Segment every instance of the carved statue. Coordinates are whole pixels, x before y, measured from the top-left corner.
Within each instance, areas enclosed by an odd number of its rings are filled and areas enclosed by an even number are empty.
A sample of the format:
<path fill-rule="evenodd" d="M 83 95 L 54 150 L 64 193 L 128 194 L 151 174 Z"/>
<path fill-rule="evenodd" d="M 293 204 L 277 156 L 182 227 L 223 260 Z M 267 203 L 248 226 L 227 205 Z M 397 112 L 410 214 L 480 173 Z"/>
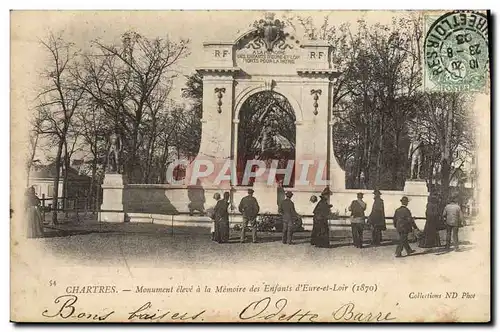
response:
<path fill-rule="evenodd" d="M 279 40 L 284 38 L 284 34 L 283 30 L 284 26 L 284 23 L 277 19 L 275 21 L 273 13 L 269 13 L 265 15 L 265 19 L 262 19 L 254 23 L 254 27 L 256 27 L 260 37 L 264 43 L 267 51 L 271 51 L 275 43 Z"/>
<path fill-rule="evenodd" d="M 108 173 L 121 173 L 120 155 L 122 151 L 122 142 L 120 136 L 116 133 L 112 133 L 110 136 L 110 145 L 109 150 L 107 156 L 108 161 L 107 168 Z"/>
<path fill-rule="evenodd" d="M 263 125 L 263 129 L 261 132 L 257 141 L 260 146 L 259 151 L 257 158 L 262 160 L 266 160 L 265 155 L 269 148 L 270 143 L 272 139 L 272 127 L 268 122 L 274 111 L 273 104 L 270 104 L 259 118 L 259 123 Z"/>
<path fill-rule="evenodd" d="M 421 135 L 419 133 L 411 142 L 408 155 L 408 159 L 410 160 L 410 179 L 420 179 L 421 169 L 423 160 Z"/>
<path fill-rule="evenodd" d="M 267 151 L 268 147 L 269 144 L 268 144 L 270 137 L 271 131 L 272 131 L 270 127 L 266 126 L 263 131 L 261 137 L 261 149 L 260 154 L 262 155 Z"/>

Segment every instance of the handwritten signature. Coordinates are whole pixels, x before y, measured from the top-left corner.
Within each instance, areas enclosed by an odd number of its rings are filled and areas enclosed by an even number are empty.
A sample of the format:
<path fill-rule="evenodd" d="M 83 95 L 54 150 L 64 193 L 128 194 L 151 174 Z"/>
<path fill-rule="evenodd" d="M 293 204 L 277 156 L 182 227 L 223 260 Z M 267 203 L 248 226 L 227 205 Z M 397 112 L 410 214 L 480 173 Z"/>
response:
<path fill-rule="evenodd" d="M 240 320 L 253 320 L 257 319 L 293 322 L 316 322 L 320 319 L 319 314 L 301 308 L 287 312 L 286 309 L 289 301 L 285 298 L 281 298 L 274 302 L 270 297 L 266 297 L 259 300 L 251 302 L 239 313 Z M 355 322 L 382 322 L 391 321 L 396 319 L 390 311 L 386 312 L 368 312 L 357 310 L 354 303 L 350 302 L 341 305 L 340 307 L 334 309 L 331 314 L 331 318 L 336 321 Z"/>
<path fill-rule="evenodd" d="M 270 297 L 265 297 L 259 300 L 254 301 L 245 306 L 238 314 L 239 319 L 245 321 L 254 321 L 258 320 L 271 321 L 294 322 L 307 322 L 330 321 L 356 322 L 385 322 L 397 319 L 390 311 L 384 312 L 381 311 L 375 312 L 364 311 L 357 309 L 355 304 L 351 302 L 345 303 L 332 310 L 329 317 L 320 317 L 320 314 L 307 309 L 302 308 L 290 309 L 289 302 L 286 298 L 281 298 L 274 300 Z M 91 321 L 104 321 L 113 316 L 117 315 L 115 311 L 110 309 L 104 309 L 98 312 L 90 312 L 80 309 L 77 304 L 78 298 L 75 294 L 58 296 L 54 301 L 55 307 L 51 310 L 47 309 L 42 312 L 42 316 L 49 318 L 76 319 Z M 177 312 L 169 310 L 163 310 L 153 307 L 152 303 L 148 301 L 136 309 L 127 313 L 126 320 L 133 321 L 204 321 L 203 316 L 207 310 L 196 311 L 195 313 L 181 312 Z"/>

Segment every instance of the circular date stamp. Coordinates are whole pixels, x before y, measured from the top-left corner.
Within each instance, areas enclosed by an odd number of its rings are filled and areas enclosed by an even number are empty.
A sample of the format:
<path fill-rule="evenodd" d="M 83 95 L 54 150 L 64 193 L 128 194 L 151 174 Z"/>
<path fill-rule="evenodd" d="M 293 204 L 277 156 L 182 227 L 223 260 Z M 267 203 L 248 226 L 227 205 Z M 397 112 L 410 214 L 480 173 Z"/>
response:
<path fill-rule="evenodd" d="M 461 11 L 447 13 L 438 17 L 425 15 L 425 22 L 427 30 L 424 43 L 425 62 L 424 67 L 424 86 L 426 90 L 437 91 L 478 91 L 483 90 L 489 77 L 488 26 L 488 19 L 486 15 L 477 12 Z"/>

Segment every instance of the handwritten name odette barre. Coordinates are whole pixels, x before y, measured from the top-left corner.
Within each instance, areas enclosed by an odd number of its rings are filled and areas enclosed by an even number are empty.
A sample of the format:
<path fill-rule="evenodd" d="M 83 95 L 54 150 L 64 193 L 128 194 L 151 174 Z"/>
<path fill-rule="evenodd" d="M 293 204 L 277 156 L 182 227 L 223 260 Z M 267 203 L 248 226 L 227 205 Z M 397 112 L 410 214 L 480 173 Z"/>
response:
<path fill-rule="evenodd" d="M 58 321 L 115 322 L 129 321 L 134 322 L 190 322 L 217 321 L 216 310 L 202 309 L 189 312 L 176 309 L 155 307 L 152 302 L 148 301 L 134 309 L 123 312 L 109 308 L 104 308 L 100 310 L 92 310 L 80 307 L 77 295 L 63 295 L 56 298 L 53 304 L 42 312 L 43 317 Z M 391 322 L 398 318 L 390 311 L 364 311 L 357 308 L 355 303 L 348 302 L 333 306 L 328 314 L 320 314 L 310 309 L 293 306 L 285 297 L 277 298 L 265 297 L 251 302 L 235 312 L 234 318 L 228 317 L 228 321 L 254 322 L 258 321 L 275 322 Z M 215 312 L 210 315 L 210 311 Z"/>

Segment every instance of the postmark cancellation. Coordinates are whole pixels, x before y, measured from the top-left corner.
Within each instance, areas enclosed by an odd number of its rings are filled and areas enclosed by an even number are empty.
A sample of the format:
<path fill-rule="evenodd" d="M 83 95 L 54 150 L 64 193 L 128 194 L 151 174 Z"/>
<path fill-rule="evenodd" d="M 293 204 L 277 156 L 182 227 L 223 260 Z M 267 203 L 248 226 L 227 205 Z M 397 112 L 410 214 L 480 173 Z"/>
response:
<path fill-rule="evenodd" d="M 456 92 L 461 91 L 481 91 L 485 89 L 489 78 L 488 25 L 488 17 L 484 13 L 468 11 L 453 11 L 440 16 L 433 13 L 424 15 L 425 33 L 424 51 L 425 57 L 424 62 L 424 88 L 428 91 Z"/>

